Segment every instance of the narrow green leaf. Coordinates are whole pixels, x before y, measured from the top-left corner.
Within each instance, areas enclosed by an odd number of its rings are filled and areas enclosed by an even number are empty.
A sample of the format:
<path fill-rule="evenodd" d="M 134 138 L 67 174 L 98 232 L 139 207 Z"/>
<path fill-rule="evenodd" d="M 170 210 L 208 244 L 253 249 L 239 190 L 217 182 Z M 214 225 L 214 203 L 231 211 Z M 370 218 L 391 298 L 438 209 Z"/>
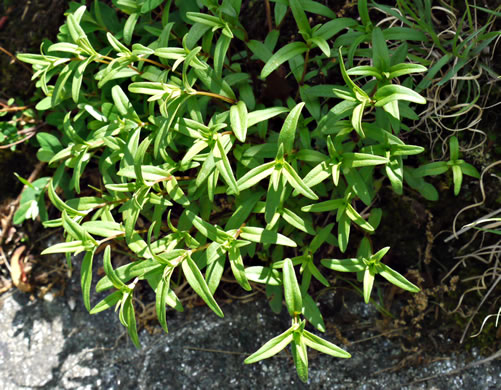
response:
<path fill-rule="evenodd" d="M 278 270 L 267 267 L 259 266 L 254 266 L 245 268 L 245 273 L 248 280 L 258 283 L 274 286 L 282 286 L 282 276 Z"/>
<path fill-rule="evenodd" d="M 179 185 L 176 178 L 172 175 L 170 179 L 165 184 L 166 190 L 169 195 L 174 201 L 183 206 L 187 206 L 191 204 L 189 200 L 185 195 L 183 191 Z"/>
<path fill-rule="evenodd" d="M 109 295 L 98 303 L 90 310 L 90 314 L 96 314 L 103 311 L 108 309 L 116 305 L 121 299 L 123 295 L 122 291 L 116 290 L 118 291 L 116 291 Z"/>
<path fill-rule="evenodd" d="M 53 182 L 51 179 L 48 184 L 48 192 L 49 198 L 54 206 L 60 210 L 61 211 L 65 210 L 67 212 L 71 215 L 76 215 L 85 216 L 87 213 L 75 209 L 69 206 L 62 201 L 56 193 L 53 186 Z"/>
<path fill-rule="evenodd" d="M 327 41 L 321 37 L 317 36 L 315 36 L 310 39 L 310 41 L 319 48 L 320 48 L 322 52 L 325 56 L 329 58 L 331 53 L 331 50 Z"/>
<path fill-rule="evenodd" d="M 62 215 L 63 226 L 66 233 L 74 239 L 84 242 L 89 238 L 85 233 L 85 231 L 79 224 L 69 217 L 65 210 L 63 210 Z"/>
<path fill-rule="evenodd" d="M 301 207 L 301 211 L 306 212 L 322 212 L 331 211 L 335 210 L 340 207 L 344 204 L 344 199 L 333 199 L 331 200 L 325 201 L 314 204 L 309 205 Z"/>
<path fill-rule="evenodd" d="M 231 235 L 227 233 L 213 225 L 205 221 L 193 212 L 189 210 L 185 210 L 185 214 L 187 217 L 193 224 L 200 233 L 211 240 L 222 244 L 229 239 L 234 239 Z"/>
<path fill-rule="evenodd" d="M 195 263 L 188 254 L 185 260 L 181 263 L 183 272 L 187 281 L 193 289 L 204 301 L 209 307 L 212 310 L 220 317 L 224 317 L 224 315 L 211 293 L 206 283 L 204 278 L 199 269 Z"/>
<path fill-rule="evenodd" d="M 141 175 L 142 179 L 154 182 L 159 181 L 164 181 L 171 177 L 171 169 L 167 170 L 159 166 L 148 165 L 144 165 L 137 167 L 131 165 L 121 169 L 116 173 L 120 176 L 126 177 L 134 179 L 140 179 L 136 168 L 140 168 Z"/>
<path fill-rule="evenodd" d="M 413 73 L 417 73 L 424 72 L 428 69 L 424 66 L 419 64 L 405 63 L 402 63 L 391 66 L 389 70 L 389 74 L 388 79 L 390 79 L 394 78 Z"/>
<path fill-rule="evenodd" d="M 271 58 L 273 54 L 271 50 L 263 43 L 259 41 L 255 40 L 250 40 L 246 43 L 251 52 L 260 60 L 264 62 L 266 62 Z"/>
<path fill-rule="evenodd" d="M 186 17 L 190 20 L 194 22 L 200 23 L 211 27 L 222 28 L 224 25 L 221 19 L 215 16 L 196 12 L 187 12 Z"/>
<path fill-rule="evenodd" d="M 158 320 L 160 324 L 167 334 L 168 330 L 166 319 L 166 301 L 168 294 L 170 286 L 170 277 L 172 272 L 170 272 L 166 275 L 161 277 L 159 282 L 155 291 L 156 297 L 156 311 Z"/>
<path fill-rule="evenodd" d="M 208 259 L 207 261 L 208 265 L 207 265 L 205 278 L 210 292 L 214 294 L 220 283 L 223 274 L 225 270 L 226 257 L 225 250 L 218 246 L 213 252 L 216 259 L 210 262 L 209 261 L 210 254 L 207 254 Z M 212 243 L 209 247 L 206 252 L 209 252 L 210 248 L 216 243 Z"/>
<path fill-rule="evenodd" d="M 106 36 L 110 44 L 114 49 L 116 51 L 119 53 L 122 53 L 126 55 L 130 55 L 132 54 L 130 50 L 117 39 L 114 36 L 114 35 L 109 32 L 107 32 Z"/>
<path fill-rule="evenodd" d="M 345 212 L 346 214 L 351 220 L 364 229 L 370 232 L 374 232 L 374 228 L 365 220 L 358 213 L 349 202 L 346 206 Z"/>
<path fill-rule="evenodd" d="M 345 29 L 357 26 L 358 25 L 357 21 L 351 18 L 336 18 L 321 25 L 319 29 L 315 32 L 314 36 L 317 36 L 327 40 L 331 38 L 342 30 Z"/>
<path fill-rule="evenodd" d="M 397 156 L 390 159 L 390 163 L 385 166 L 385 171 L 391 183 L 393 189 L 397 194 L 402 195 L 403 193 L 403 161 L 401 157 Z"/>
<path fill-rule="evenodd" d="M 373 191 L 366 182 L 366 180 L 357 169 L 350 169 L 348 170 L 343 170 L 344 175 L 346 180 L 354 193 L 368 206 L 372 203 Z M 370 184 L 373 185 L 373 183 Z"/>
<path fill-rule="evenodd" d="M 269 75 L 280 66 L 280 65 L 296 56 L 297 56 L 305 52 L 308 48 L 306 44 L 302 42 L 292 42 L 279 49 L 266 63 L 261 72 L 261 78 L 265 78 Z"/>
<path fill-rule="evenodd" d="M 54 61 L 60 58 L 36 54 L 20 53 L 15 56 L 19 59 L 19 60 L 30 64 L 35 65 L 45 66 L 49 65 Z M 66 61 L 70 61 L 69 57 Z"/>
<path fill-rule="evenodd" d="M 284 151 L 287 155 L 291 153 L 294 145 L 295 134 L 297 129 L 298 120 L 305 103 L 301 102 L 294 107 L 290 112 L 286 118 L 279 134 L 278 143 L 279 145 L 282 144 L 284 145 Z"/>
<path fill-rule="evenodd" d="M 67 42 L 60 42 L 58 43 L 52 44 L 47 50 L 47 52 L 58 52 L 56 51 L 63 52 L 71 53 L 75 55 L 76 55 L 80 54 L 81 50 L 79 46 L 78 45 Z"/>
<path fill-rule="evenodd" d="M 124 234 L 124 230 L 121 224 L 115 222 L 107 221 L 97 220 L 95 221 L 88 221 L 83 223 L 82 226 L 88 233 L 105 237 L 113 237 L 118 236 Z"/>
<path fill-rule="evenodd" d="M 305 232 L 312 235 L 316 234 L 312 224 L 307 220 L 302 218 L 298 215 L 285 207 L 282 212 L 282 216 L 285 221 L 296 228 Z"/>
<path fill-rule="evenodd" d="M 228 220 L 225 226 L 225 230 L 236 229 L 240 228 L 247 219 L 252 212 L 255 206 L 260 199 L 264 193 L 264 191 L 254 191 L 248 195 L 242 203 L 239 204 L 234 211 L 232 215 Z"/>
<path fill-rule="evenodd" d="M 186 153 L 182 160 L 181 160 L 180 166 L 185 166 L 202 151 L 210 145 L 204 140 L 196 139 L 195 141 Z"/>
<path fill-rule="evenodd" d="M 313 260 L 312 260 L 310 261 L 309 261 L 307 266 L 309 271 L 310 271 L 313 276 L 326 287 L 330 287 L 330 285 L 328 281 L 320 272 L 313 262 Z"/>
<path fill-rule="evenodd" d="M 307 346 L 316 350 L 323 353 L 336 357 L 343 358 L 350 358 L 351 356 L 349 353 L 335 345 L 321 338 L 306 330 L 304 330 L 303 333 L 304 340 Z"/>
<path fill-rule="evenodd" d="M 437 162 L 427 163 L 429 164 L 422 165 L 414 170 L 413 174 L 417 177 L 430 176 L 439 175 L 446 172 L 449 168 L 446 161 L 438 161 Z"/>
<path fill-rule="evenodd" d="M 215 74 L 221 79 L 223 66 L 227 51 L 231 42 L 231 38 L 226 35 L 222 34 L 219 38 L 217 42 L 215 47 L 214 58 L 214 66 Z"/>
<path fill-rule="evenodd" d="M 378 68 L 377 68 L 373 66 L 363 65 L 365 66 L 358 66 L 351 68 L 347 70 L 347 74 L 350 75 L 366 76 L 375 77 L 378 79 L 382 79 L 382 75 Z"/>
<path fill-rule="evenodd" d="M 72 81 L 72 98 L 75 103 L 78 103 L 82 83 L 85 70 L 89 63 L 93 62 L 95 58 L 94 56 L 89 56 L 86 60 L 81 62 L 76 69 L 73 76 Z"/>
<path fill-rule="evenodd" d="M 120 280 L 112 266 L 111 261 L 111 248 L 109 244 L 105 249 L 103 257 L 103 267 L 107 277 L 108 277 L 111 282 L 115 288 L 120 290 L 126 287 L 124 283 Z"/>
<path fill-rule="evenodd" d="M 353 109 L 352 118 L 352 125 L 356 132 L 358 133 L 360 137 L 365 138 L 365 134 L 364 131 L 362 127 L 362 120 L 363 118 L 366 101 L 364 100 Z"/>
<path fill-rule="evenodd" d="M 309 24 L 308 19 L 305 13 L 302 5 L 300 0 L 289 0 L 289 5 L 299 30 L 302 35 L 309 35 L 311 32 L 311 28 Z"/>
<path fill-rule="evenodd" d="M 234 247 L 229 249 L 228 255 L 232 272 L 240 286 L 247 291 L 251 291 L 252 289 L 250 285 L 246 276 L 243 260 L 239 249 Z"/>
<path fill-rule="evenodd" d="M 367 267 L 364 272 L 363 279 L 363 295 L 365 303 L 368 304 L 370 300 L 371 293 L 375 277 L 375 276 L 371 271 L 369 267 Z"/>
<path fill-rule="evenodd" d="M 244 363 L 249 364 L 254 363 L 261 360 L 266 359 L 275 355 L 285 348 L 293 339 L 293 328 L 290 328 L 283 333 L 270 340 L 266 343 L 254 353 L 245 359 Z"/>
<path fill-rule="evenodd" d="M 337 259 L 322 259 L 321 262 L 322 265 L 329 269 L 341 272 L 358 272 L 363 271 L 366 267 L 362 259 L 358 258 L 352 258 L 346 259 L 341 260 Z"/>
<path fill-rule="evenodd" d="M 135 313 L 132 301 L 132 293 L 127 298 L 123 304 L 123 308 L 125 317 L 126 318 L 128 334 L 136 348 L 140 349 L 140 344 L 138 335 L 137 330 L 136 322 Z"/>
<path fill-rule="evenodd" d="M 119 85 L 116 85 L 111 89 L 113 101 L 120 114 L 124 116 L 128 116 L 132 119 L 136 121 L 140 122 L 140 119 L 133 107 L 127 96 L 124 92 Z"/>
<path fill-rule="evenodd" d="M 87 37 L 84 31 L 80 26 L 79 21 L 78 14 L 82 15 L 81 14 L 81 9 L 85 10 L 85 6 L 81 6 L 78 10 L 73 13 L 75 14 L 69 14 L 67 18 L 67 22 L 68 30 L 73 41 L 80 46 L 81 41 Z"/>
<path fill-rule="evenodd" d="M 276 116 L 289 111 L 286 107 L 273 107 L 265 109 L 253 111 L 248 114 L 248 128 L 249 128 L 261 122 L 272 118 Z"/>
<path fill-rule="evenodd" d="M 377 165 L 382 164 L 389 164 L 389 159 L 385 157 L 379 156 L 374 154 L 362 153 L 350 153 L 346 152 L 348 153 L 343 153 L 342 157 L 342 161 L 343 167 L 348 168 L 356 168 L 360 167 Z"/>
<path fill-rule="evenodd" d="M 216 163 L 217 168 L 221 174 L 227 184 L 231 190 L 233 194 L 239 195 L 239 189 L 230 164 L 229 160 L 227 156 L 221 139 L 221 135 L 218 134 L 216 138 L 216 148 L 214 148 L 214 156 Z"/>
<path fill-rule="evenodd" d="M 284 178 L 281 174 L 281 170 L 275 169 L 272 174 L 269 183 L 269 185 L 266 197 L 265 214 L 265 220 L 269 225 L 271 222 L 278 214 L 278 210 L 281 205 L 281 197 L 284 187 Z"/>
<path fill-rule="evenodd" d="M 245 142 L 247 132 L 248 124 L 248 113 L 246 105 L 243 101 L 239 101 L 236 105 L 233 105 L 230 109 L 230 120 L 232 129 L 237 139 L 241 142 Z"/>
<path fill-rule="evenodd" d="M 137 13 L 134 13 L 130 14 L 124 26 L 123 32 L 124 40 L 124 41 L 126 45 L 130 45 L 132 40 L 132 36 L 137 22 L 139 18 L 139 14 Z"/>
<path fill-rule="evenodd" d="M 321 313 L 317 305 L 313 299 L 308 293 L 303 296 L 303 314 L 306 319 L 317 329 L 322 332 L 326 330 L 324 321 Z"/>
<path fill-rule="evenodd" d="M 378 26 L 372 30 L 372 58 L 375 66 L 381 73 L 389 71 L 390 65 L 390 58 L 388 49 L 385 38 L 382 31 Z"/>
<path fill-rule="evenodd" d="M 460 161 L 459 159 L 458 164 L 460 167 L 463 174 L 479 179 L 480 178 L 480 174 L 476 168 L 472 165 L 461 160 Z"/>
<path fill-rule="evenodd" d="M 54 245 L 48 248 L 41 252 L 41 256 L 42 255 L 57 253 L 72 253 L 76 254 L 88 249 L 82 242 L 83 241 L 77 240 L 79 241 L 72 241 L 60 243 Z"/>
<path fill-rule="evenodd" d="M 343 254 L 346 250 L 348 245 L 350 233 L 351 225 L 351 221 L 346 214 L 346 213 L 343 212 L 338 222 L 338 238 L 339 248 Z M 339 214 L 339 209 L 338 212 Z"/>
<path fill-rule="evenodd" d="M 141 8 L 141 13 L 143 14 L 147 13 L 151 11 L 160 5 L 165 1 L 163 0 L 145 0 Z"/>
<path fill-rule="evenodd" d="M 380 107 L 385 105 L 390 102 L 398 100 L 403 100 L 412 102 L 420 104 L 426 104 L 426 99 L 412 89 L 399 85 L 391 84 L 393 85 L 387 85 L 380 88 L 375 92 L 374 98 L 376 101 L 375 106 Z"/>
<path fill-rule="evenodd" d="M 327 225 L 318 231 L 309 245 L 309 251 L 313 254 L 316 252 L 327 239 L 331 233 L 334 223 L 332 223 Z"/>
<path fill-rule="evenodd" d="M 349 88 L 353 93 L 357 95 L 358 93 L 357 101 L 358 99 L 360 102 L 359 96 L 362 100 L 367 101 L 371 100 L 370 99 L 368 95 L 359 87 L 353 82 L 347 73 L 344 62 L 342 54 L 342 49 L 340 46 L 338 51 L 339 55 L 339 62 L 342 76 L 345 82 Z"/>
<path fill-rule="evenodd" d="M 403 276 L 399 273 L 384 264 L 380 264 L 382 269 L 377 273 L 386 279 L 391 283 L 405 290 L 416 293 L 420 291 L 420 288 L 410 282 Z"/>
<path fill-rule="evenodd" d="M 95 251 L 94 250 L 90 251 L 87 251 L 82 261 L 80 272 L 81 272 L 81 286 L 83 299 L 85 307 L 89 312 L 91 310 L 90 301 L 90 292 L 92 281 L 92 270 L 93 258 Z"/>
<path fill-rule="evenodd" d="M 449 139 L 450 159 L 452 161 L 457 161 L 459 158 L 459 143 L 457 137 L 453 136 Z"/>
<path fill-rule="evenodd" d="M 407 145 L 393 144 L 391 145 L 390 146 L 390 155 L 393 156 L 397 156 L 414 155 L 422 153 L 425 149 L 422 147 L 414 145 Z"/>
<path fill-rule="evenodd" d="M 371 31 L 369 30 L 372 26 L 372 24 L 369 15 L 367 0 L 359 0 L 357 1 L 358 13 L 359 15 L 363 25 L 365 26 L 366 31 Z"/>
<path fill-rule="evenodd" d="M 452 165 L 453 180 L 454 186 L 454 195 L 456 196 L 459 194 L 461 187 L 463 176 L 463 174 L 460 166 L 456 165 Z"/>
<path fill-rule="evenodd" d="M 236 96 L 232 89 L 227 82 L 217 77 L 212 69 L 209 67 L 203 70 L 196 68 L 194 70 L 197 77 L 210 92 L 218 94 L 226 97 L 236 101 Z"/>
<path fill-rule="evenodd" d="M 308 378 L 308 359 L 306 347 L 303 336 L 302 335 L 302 331 L 295 331 L 293 334 L 293 341 L 291 345 L 291 350 L 294 362 L 296 367 L 296 371 L 300 379 L 305 383 L 307 382 Z"/>
<path fill-rule="evenodd" d="M 240 237 L 243 239 L 258 243 L 267 244 L 272 244 L 288 246 L 292 247 L 296 247 L 297 245 L 294 241 L 279 233 L 263 229 L 264 228 L 246 226 L 241 229 Z"/>
<path fill-rule="evenodd" d="M 73 73 L 78 65 L 78 62 L 72 62 L 64 67 L 60 72 L 53 90 L 51 98 L 51 106 L 54 107 L 60 103 L 65 99 L 66 95 L 66 90 L 65 86 L 69 78 Z"/>
<path fill-rule="evenodd" d="M 286 303 L 290 316 L 293 317 L 297 316 L 298 314 L 302 312 L 302 298 L 301 293 L 297 279 L 295 273 L 292 262 L 288 257 L 284 262 L 283 269 L 283 273 L 284 295 Z"/>
<path fill-rule="evenodd" d="M 149 274 L 156 272 L 168 262 L 165 260 L 163 264 L 153 260 L 139 260 L 119 267 L 114 270 L 117 277 L 124 283 L 126 283 L 136 277 L 143 278 Z M 101 292 L 111 288 L 114 286 L 108 276 L 105 276 L 99 280 L 95 288 L 96 292 Z M 185 253 L 181 250 L 175 250 L 169 253 L 170 255 L 174 256 L 172 259 Z"/>
<path fill-rule="evenodd" d="M 261 181 L 265 178 L 272 174 L 275 169 L 275 161 L 271 161 L 271 162 L 263 164 L 257 167 L 250 170 L 242 177 L 237 181 L 238 190 L 242 191 L 248 188 L 253 186 Z"/>
<path fill-rule="evenodd" d="M 317 200 L 318 196 L 309 188 L 299 176 L 291 165 L 286 161 L 284 161 L 282 172 L 291 186 L 298 192 L 310 199 Z"/>

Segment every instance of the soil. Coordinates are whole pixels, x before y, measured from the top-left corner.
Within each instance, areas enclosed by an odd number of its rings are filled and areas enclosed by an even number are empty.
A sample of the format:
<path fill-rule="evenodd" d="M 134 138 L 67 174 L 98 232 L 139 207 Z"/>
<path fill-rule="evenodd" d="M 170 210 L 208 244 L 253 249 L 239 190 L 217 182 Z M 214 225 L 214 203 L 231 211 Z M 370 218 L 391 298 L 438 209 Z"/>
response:
<path fill-rule="evenodd" d="M 64 21 L 64 15 L 68 2 L 64 0 L 8 1 L 0 3 L 0 17 L 4 21 L 0 28 L 0 46 L 14 55 L 18 52 L 39 52 L 41 41 L 46 38 L 54 40 L 60 26 Z M 35 88 L 34 83 L 30 81 L 31 72 L 5 53 L 0 56 L 0 68 L 2 72 L 0 83 L 0 92 L 3 98 L 7 98 L 13 96 L 29 99 L 32 95 Z"/>
<path fill-rule="evenodd" d="M 21 105 L 30 105 L 35 89 L 35 83 L 31 81 L 32 72 L 30 67 L 17 61 L 14 57 L 16 53 L 30 52 L 35 53 L 39 52 L 42 40 L 48 38 L 55 40 L 59 27 L 64 21 L 64 15 L 68 2 L 64 0 L 13 1 L 7 0 L 0 3 L 0 101 L 5 101 L 12 97 L 20 99 Z M 22 183 L 11 173 L 6 175 L 6 172 L 15 172 L 25 179 L 29 176 L 37 162 L 34 148 L 25 143 L 16 146 L 15 151 L 8 149 L 0 149 L 0 203 L 5 204 L 11 198 L 16 198 L 23 187 Z M 10 118 L 3 117 L 0 119 L 5 120 Z"/>
<path fill-rule="evenodd" d="M 440 233 L 445 230 L 450 231 L 453 218 L 461 208 L 478 200 L 478 189 L 470 178 L 465 178 L 465 191 L 458 197 L 453 197 L 449 178 L 443 178 L 434 185 L 445 190 L 440 192 L 440 201 L 435 203 L 427 202 L 408 189 L 403 197 L 397 196 L 388 188 L 383 188 L 380 193 L 381 206 L 385 211 L 381 225 L 373 239 L 374 246 L 378 248 L 388 245 L 392 247 L 389 264 L 422 286 L 424 292 L 413 298 L 408 294 L 388 288 L 382 300 L 387 309 L 394 314 L 394 319 L 383 317 L 381 327 L 409 326 L 409 331 L 402 337 L 402 341 L 411 345 L 418 343 L 423 347 L 423 351 L 436 349 L 436 344 L 431 340 L 434 333 L 444 332 L 455 341 L 459 340 L 470 313 L 478 303 L 478 296 L 475 300 L 469 295 L 460 311 L 454 315 L 447 315 L 455 306 L 463 290 L 470 285 L 457 285 L 457 281 L 449 278 L 442 283 L 442 279 L 457 261 L 454 257 L 469 235 L 465 235 L 461 242 L 443 243 L 443 239 L 449 234 Z M 17 52 L 38 52 L 41 39 L 48 37 L 54 41 L 59 27 L 63 23 L 67 2 L 63 0 L 41 0 L 23 2 L 3 1 L 0 5 L 0 47 L 13 54 Z M 0 97 L 6 99 L 12 96 L 20 97 L 29 102 L 35 89 L 34 84 L 30 81 L 31 73 L 5 53 L 0 53 Z M 54 258 L 43 263 L 33 262 L 33 270 L 30 277 L 34 288 L 33 295 L 42 295 L 49 288 L 63 289 L 66 282 L 64 265 Z M 35 149 L 29 145 L 22 145 L 15 154 L 0 150 L 0 172 L 16 170 L 27 178 L 35 164 Z M 16 238 L 11 241 L 11 245 L 25 239 L 29 244 L 29 253 L 35 254 L 40 252 L 38 238 L 46 233 L 37 222 L 24 224 L 22 228 L 17 227 Z M 472 221 L 498 206 L 499 181 L 488 179 L 490 184 L 487 190 L 488 202 L 473 212 L 465 214 L 458 222 L 458 226 Z M 17 197 L 22 186 L 3 173 L 0 177 L 0 201 L 7 203 Z M 476 346 L 487 354 L 500 349 L 500 336 L 490 330 L 489 334 L 468 342 L 468 347 Z M 266 19 L 264 7 L 255 7 L 248 20 L 261 22 L 250 22 L 249 28 L 264 32 L 262 21 Z M 330 1 L 335 10 L 347 16 L 357 11 L 349 1 L 344 6 L 337 1 Z M 501 113 L 490 110 L 486 116 L 489 123 L 481 124 L 490 130 L 493 123 L 499 123 Z M 490 144 L 491 161 L 499 158 L 495 137 Z M 339 300 L 338 307 L 342 307 L 343 291 L 350 286 L 339 281 L 341 287 L 335 299 Z M 467 273 L 483 272 L 481 265 L 462 270 L 459 276 L 463 277 Z M 448 344 L 446 353 L 465 348 L 457 342 Z M 489 310 L 488 303 L 477 316 L 476 327 Z M 0 277 L 7 277 L 5 267 L 0 263 Z M 230 293 L 234 291 L 233 283 L 223 288 Z M 244 10 L 254 3 L 249 1 L 244 3 Z M 288 15 L 285 23 L 292 21 L 292 16 Z M 499 91 L 492 96 L 499 96 Z"/>

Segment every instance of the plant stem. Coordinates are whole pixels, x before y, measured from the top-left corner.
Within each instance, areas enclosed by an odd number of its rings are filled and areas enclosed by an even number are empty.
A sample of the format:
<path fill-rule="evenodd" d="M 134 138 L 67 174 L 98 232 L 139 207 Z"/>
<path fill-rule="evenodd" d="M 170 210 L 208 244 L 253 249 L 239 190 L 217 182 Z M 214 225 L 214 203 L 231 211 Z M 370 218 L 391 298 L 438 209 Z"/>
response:
<path fill-rule="evenodd" d="M 159 67 L 161 67 L 165 69 L 171 69 L 171 67 L 163 64 L 154 60 L 152 60 L 148 58 L 138 58 L 138 61 L 141 61 L 150 63 L 155 65 Z"/>
<path fill-rule="evenodd" d="M 32 69 L 29 67 L 24 63 L 20 61 L 11 53 L 7 50 L 0 46 L 0 51 L 11 57 L 13 60 L 13 61 L 18 63 L 27 70 L 32 73 L 33 73 Z"/>
<path fill-rule="evenodd" d="M 266 17 L 268 26 L 269 33 L 270 32 L 274 29 L 273 28 L 271 14 L 271 9 L 269 0 L 265 0 Z"/>
<path fill-rule="evenodd" d="M 199 95 L 208 96 L 214 98 L 216 98 L 222 100 L 231 104 L 235 104 L 237 102 L 232 99 L 229 98 L 215 93 L 203 91 L 195 91 L 194 94 Z"/>
<path fill-rule="evenodd" d="M 305 74 L 306 76 L 307 67 L 309 60 L 310 47 L 309 46 L 306 52 L 303 68 L 303 70 L 300 81 L 299 82 L 299 87 L 300 87 L 304 84 Z M 300 89 L 298 89 L 296 95 L 295 99 L 297 100 L 300 94 Z"/>
<path fill-rule="evenodd" d="M 304 79 L 306 74 L 308 62 L 309 62 L 309 57 L 310 49 L 309 46 L 306 52 L 303 69 L 302 75 L 300 80 L 299 84 L 301 87 L 304 83 Z"/>

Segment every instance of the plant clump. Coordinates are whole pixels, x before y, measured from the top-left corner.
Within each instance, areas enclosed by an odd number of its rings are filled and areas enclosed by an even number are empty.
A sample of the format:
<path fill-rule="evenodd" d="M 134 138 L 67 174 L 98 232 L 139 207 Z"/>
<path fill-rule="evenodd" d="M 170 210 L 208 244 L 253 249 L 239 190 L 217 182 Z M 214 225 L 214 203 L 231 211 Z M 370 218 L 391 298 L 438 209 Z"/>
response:
<path fill-rule="evenodd" d="M 184 310 L 175 289 L 186 281 L 218 317 L 224 315 L 214 295 L 227 268 L 244 291 L 250 291 L 255 283 L 264 285 L 273 310 L 280 311 L 284 300 L 292 325 L 246 359 L 247 364 L 271 357 L 290 345 L 299 378 L 308 381 L 308 347 L 342 359 L 351 354 L 312 332 L 325 332 L 325 324 L 312 292 L 316 285 L 331 286 L 332 271 L 353 273 L 362 285 L 361 294 L 366 303 L 374 301 L 373 287 L 385 281 L 415 294 L 421 289 L 386 264 L 384 257 L 390 247 L 374 247 L 371 237 L 379 225 L 383 211 L 377 207 L 377 195 L 384 181 L 400 196 L 407 185 L 428 200 L 438 200 L 438 192 L 424 177 L 452 172 L 455 195 L 460 191 L 463 175 L 479 177 L 477 170 L 460 157 L 458 137 L 449 137 L 450 161 L 418 163 L 416 158 L 425 148 L 403 142 L 409 121 L 419 119 L 417 106 L 428 102 L 420 93 L 430 79 L 422 78 L 431 62 L 409 53 L 409 45 L 427 39 L 422 31 L 405 26 L 381 29 L 371 22 L 367 1 L 358 1 L 359 20 L 337 16 L 332 10 L 316 1 L 276 1 L 267 21 L 271 27 L 264 41 L 253 39 L 243 24 L 241 0 L 164 1 L 160 0 L 113 0 L 113 7 L 96 0 L 90 8 L 71 2 L 66 23 L 59 29 L 58 42 L 42 45 L 42 54 L 18 54 L 19 59 L 32 65 L 37 85 L 47 96 L 38 102 L 36 109 L 47 112 L 47 121 L 57 126 L 58 133 L 39 132 L 36 137 L 40 145 L 37 157 L 55 169 L 53 177 L 40 179 L 26 212 L 33 218 L 35 207 L 43 208 L 45 193 L 60 214 L 54 220 L 41 213 L 45 227 L 63 227 L 66 241 L 51 246 L 42 253 L 65 253 L 68 258 L 82 252 L 81 283 L 85 306 L 92 315 L 115 306 L 134 344 L 139 347 L 133 296 L 138 284 L 149 286 L 155 292 L 157 318 L 167 332 L 166 307 Z M 271 77 L 295 86 L 294 93 L 283 100 L 264 98 L 259 87 Z M 108 297 L 91 306 L 91 288 L 95 254 L 104 248 L 103 265 L 106 276 L 97 282 L 96 292 L 109 291 Z M 287 18 L 292 18 L 300 35 L 292 43 L 276 29 Z M 112 260 L 114 251 L 128 251 L 130 263 L 114 268 Z M 317 82 L 332 73 L 338 85 Z M 310 14 L 325 22 L 312 25 Z M 334 248 L 338 258 L 330 257 L 326 248 Z"/>

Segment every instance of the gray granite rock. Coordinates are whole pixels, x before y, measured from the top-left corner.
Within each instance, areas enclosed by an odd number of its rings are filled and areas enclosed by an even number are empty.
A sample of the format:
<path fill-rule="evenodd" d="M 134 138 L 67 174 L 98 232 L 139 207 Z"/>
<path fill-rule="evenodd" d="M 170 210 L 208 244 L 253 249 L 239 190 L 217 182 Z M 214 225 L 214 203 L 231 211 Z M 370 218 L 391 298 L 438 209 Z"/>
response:
<path fill-rule="evenodd" d="M 358 340 L 370 338 L 344 347 L 329 331 L 327 338 L 348 350 L 353 357 L 346 360 L 310 353 L 309 383 L 305 385 L 298 380 L 290 355 L 285 353 L 252 365 L 244 365 L 242 360 L 270 338 L 280 333 L 290 325 L 285 311 L 279 316 L 273 314 L 264 300 L 222 306 L 225 316 L 222 320 L 205 307 L 168 315 L 169 333 L 151 335 L 144 330 L 139 333 L 143 348 L 136 350 L 129 340 L 115 313 L 109 311 L 91 317 L 84 309 L 76 282 L 62 297 L 46 296 L 45 300 L 31 301 L 22 293 L 15 291 L 0 297 L 0 388 L 4 390 L 25 389 L 229 389 L 475 389 L 501 389 L 501 365 L 499 360 L 463 369 L 471 357 L 460 355 L 437 361 L 426 366 L 406 367 L 395 372 L 391 370 L 401 359 L 399 345 L 382 337 L 371 338 L 375 333 L 365 330 L 356 335 Z M 363 321 L 374 317 L 374 311 L 360 302 L 349 309 Z"/>

